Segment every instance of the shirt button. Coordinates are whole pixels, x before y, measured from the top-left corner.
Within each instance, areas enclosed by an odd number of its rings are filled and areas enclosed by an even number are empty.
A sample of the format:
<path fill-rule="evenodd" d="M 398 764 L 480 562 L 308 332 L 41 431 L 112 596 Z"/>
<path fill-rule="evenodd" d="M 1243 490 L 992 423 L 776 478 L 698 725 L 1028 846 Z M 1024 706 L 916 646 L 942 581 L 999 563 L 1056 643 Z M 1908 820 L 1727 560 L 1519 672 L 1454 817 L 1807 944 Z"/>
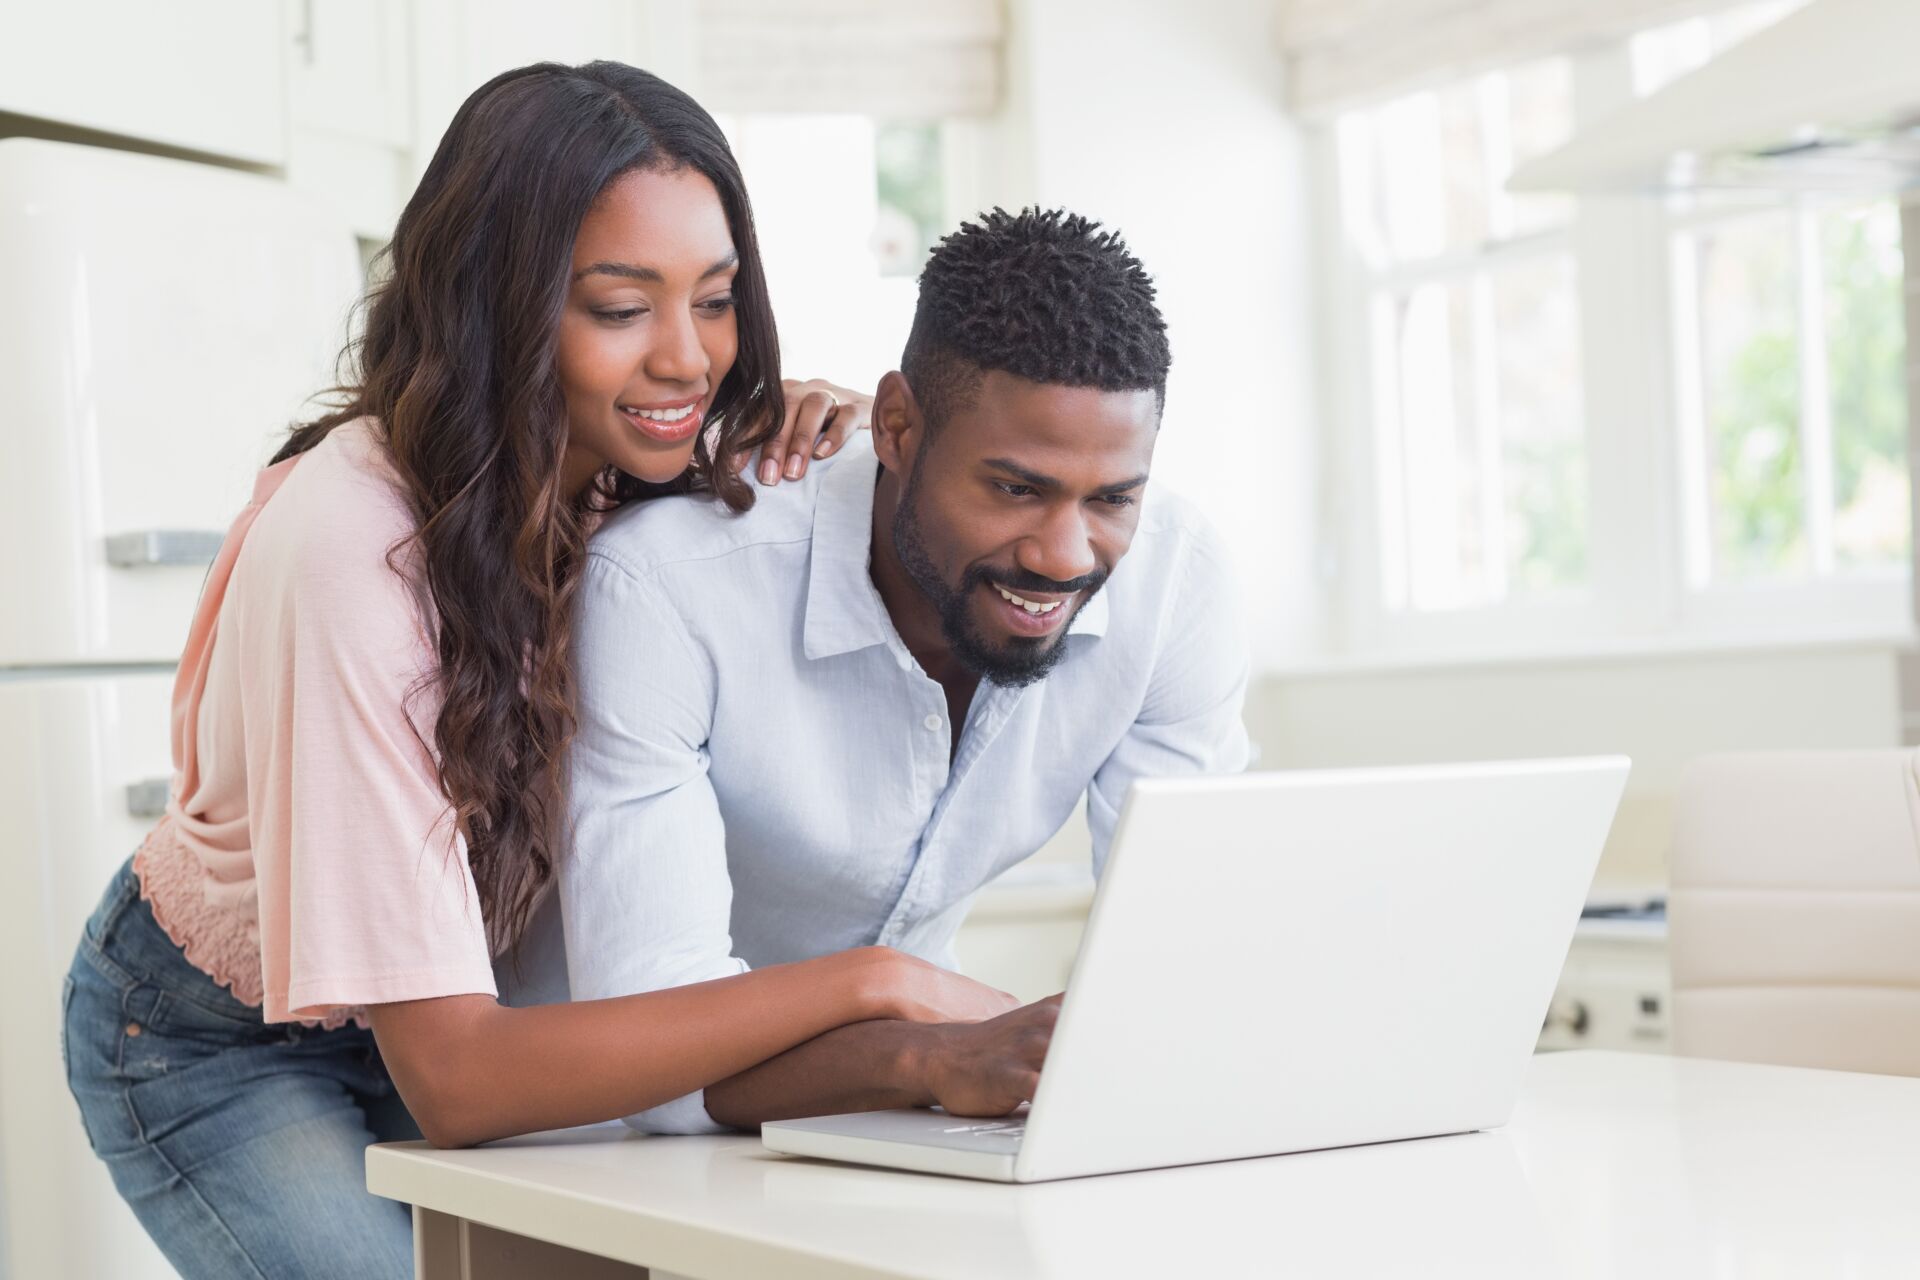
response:
<path fill-rule="evenodd" d="M 943 723 L 941 717 L 936 714 L 930 714 L 925 717 L 924 724 L 925 728 L 930 731 L 938 731 L 942 729 Z"/>

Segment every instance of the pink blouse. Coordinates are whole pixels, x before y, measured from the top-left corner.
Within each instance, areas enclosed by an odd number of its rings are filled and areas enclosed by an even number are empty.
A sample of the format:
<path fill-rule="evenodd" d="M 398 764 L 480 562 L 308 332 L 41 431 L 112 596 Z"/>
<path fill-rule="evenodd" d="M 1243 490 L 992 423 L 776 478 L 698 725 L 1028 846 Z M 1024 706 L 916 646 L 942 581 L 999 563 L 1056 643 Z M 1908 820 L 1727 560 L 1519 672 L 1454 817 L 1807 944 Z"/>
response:
<path fill-rule="evenodd" d="M 318 447 L 260 472 L 251 501 L 234 522 L 205 582 L 172 694 L 174 786 L 166 814 L 135 855 L 135 867 L 157 920 L 190 961 L 273 1021 L 300 1020 L 331 1026 L 360 1020 L 364 1004 L 496 991 L 481 914 L 464 847 L 436 781 L 431 741 L 438 699 L 421 681 L 434 667 L 430 622 L 387 556 L 415 527 L 373 422 L 363 420 L 336 428 Z"/>

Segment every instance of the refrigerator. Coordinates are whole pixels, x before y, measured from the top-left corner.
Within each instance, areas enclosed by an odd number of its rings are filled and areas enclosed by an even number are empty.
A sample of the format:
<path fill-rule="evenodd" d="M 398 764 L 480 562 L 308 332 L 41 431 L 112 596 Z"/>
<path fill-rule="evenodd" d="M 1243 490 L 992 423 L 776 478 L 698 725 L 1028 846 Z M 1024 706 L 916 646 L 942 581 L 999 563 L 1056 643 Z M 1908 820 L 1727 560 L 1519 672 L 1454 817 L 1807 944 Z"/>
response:
<path fill-rule="evenodd" d="M 249 496 L 252 478 L 315 392 L 331 384 L 362 278 L 358 245 L 329 207 L 269 176 L 97 147 L 15 138 L 0 140 L 0 656 L 0 1280 L 82 1277 L 142 1280 L 173 1275 L 91 1153 L 65 1079 L 59 1041 L 62 982 L 82 926 L 114 872 L 161 813 L 170 779 L 169 701 L 173 670 L 204 575 L 226 527 Z"/>

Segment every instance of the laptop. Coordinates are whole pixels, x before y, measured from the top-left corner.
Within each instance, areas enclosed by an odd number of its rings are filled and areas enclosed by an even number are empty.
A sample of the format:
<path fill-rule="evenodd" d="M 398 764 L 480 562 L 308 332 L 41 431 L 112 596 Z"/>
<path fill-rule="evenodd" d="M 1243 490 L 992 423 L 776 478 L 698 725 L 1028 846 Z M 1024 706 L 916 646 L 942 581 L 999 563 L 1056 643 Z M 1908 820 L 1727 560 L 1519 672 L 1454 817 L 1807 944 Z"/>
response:
<path fill-rule="evenodd" d="M 768 1123 L 761 1132 L 773 1152 L 1006 1182 L 1029 1182 L 1271 1155 L 1496 1128 L 1509 1120 L 1630 767 L 1625 757 L 1137 780 L 1126 799 L 1032 1106 L 1010 1117 L 974 1119 L 923 1108 Z"/>

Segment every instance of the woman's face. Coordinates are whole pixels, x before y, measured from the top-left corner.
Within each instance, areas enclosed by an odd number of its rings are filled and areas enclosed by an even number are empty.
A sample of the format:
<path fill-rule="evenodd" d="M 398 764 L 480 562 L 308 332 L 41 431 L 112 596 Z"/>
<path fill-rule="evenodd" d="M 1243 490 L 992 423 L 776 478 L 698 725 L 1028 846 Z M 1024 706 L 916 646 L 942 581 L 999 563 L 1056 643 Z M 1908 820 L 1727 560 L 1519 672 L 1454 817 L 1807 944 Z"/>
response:
<path fill-rule="evenodd" d="M 569 293 L 558 337 L 558 373 L 570 424 L 563 470 L 570 491 L 576 491 L 607 463 L 648 482 L 669 482 L 685 470 L 715 394 L 734 362 L 738 341 L 732 286 L 738 260 L 723 207 L 711 180 L 690 167 L 667 172 L 632 171 L 607 186 L 583 220 L 574 245 Z"/>

